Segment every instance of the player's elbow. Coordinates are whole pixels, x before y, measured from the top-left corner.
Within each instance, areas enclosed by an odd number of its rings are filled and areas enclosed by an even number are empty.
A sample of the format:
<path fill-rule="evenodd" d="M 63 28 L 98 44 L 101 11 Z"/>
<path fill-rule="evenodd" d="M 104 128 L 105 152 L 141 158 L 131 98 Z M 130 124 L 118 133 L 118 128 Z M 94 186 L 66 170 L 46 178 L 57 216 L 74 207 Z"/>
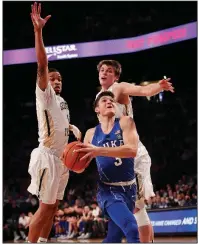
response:
<path fill-rule="evenodd" d="M 138 148 L 132 150 L 132 157 L 135 158 L 137 154 L 137 149 Z"/>
<path fill-rule="evenodd" d="M 128 147 L 129 157 L 133 157 L 132 158 L 136 157 L 138 149 L 138 147 L 134 145 L 129 145 Z"/>

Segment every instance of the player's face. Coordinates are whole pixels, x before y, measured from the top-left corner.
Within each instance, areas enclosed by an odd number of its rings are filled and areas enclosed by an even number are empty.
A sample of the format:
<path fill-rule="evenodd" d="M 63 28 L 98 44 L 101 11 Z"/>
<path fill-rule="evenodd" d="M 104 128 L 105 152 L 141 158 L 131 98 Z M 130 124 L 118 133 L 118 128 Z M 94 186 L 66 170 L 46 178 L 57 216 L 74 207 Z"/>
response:
<path fill-rule="evenodd" d="M 115 101 L 112 97 L 108 96 L 105 96 L 101 97 L 98 103 L 98 106 L 97 106 L 95 111 L 102 116 L 114 116 L 115 114 Z"/>
<path fill-rule="evenodd" d="M 115 74 L 114 68 L 112 66 L 108 66 L 104 64 L 105 65 L 102 65 L 99 71 L 99 77 L 100 85 L 109 87 L 110 86 L 115 82 L 118 78 Z"/>
<path fill-rule="evenodd" d="M 62 89 L 62 78 L 59 72 L 50 72 L 49 75 L 49 80 L 51 84 L 51 85 L 53 88 L 56 94 L 60 94 Z"/>

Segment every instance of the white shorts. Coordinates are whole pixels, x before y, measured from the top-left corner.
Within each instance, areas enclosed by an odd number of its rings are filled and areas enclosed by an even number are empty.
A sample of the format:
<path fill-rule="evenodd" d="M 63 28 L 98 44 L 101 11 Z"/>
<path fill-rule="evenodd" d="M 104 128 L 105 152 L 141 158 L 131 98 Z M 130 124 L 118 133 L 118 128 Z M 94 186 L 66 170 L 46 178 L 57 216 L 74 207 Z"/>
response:
<path fill-rule="evenodd" d="M 62 200 L 63 198 L 65 189 L 68 182 L 69 176 L 69 171 L 64 165 L 60 159 L 56 155 L 52 154 L 52 152 L 49 148 L 43 147 L 38 147 L 32 151 L 31 156 L 28 173 L 31 175 L 31 183 L 29 187 L 28 186 L 28 191 L 32 194 L 38 196 L 39 200 L 46 204 L 54 204 L 58 200 Z"/>
<path fill-rule="evenodd" d="M 155 194 L 153 190 L 153 185 L 151 179 L 150 171 L 151 163 L 151 159 L 148 153 L 147 151 L 147 154 L 135 157 L 135 171 L 136 175 L 137 191 L 137 199 L 145 198 L 143 199 L 146 200 L 147 200 L 152 197 L 156 195 Z"/>

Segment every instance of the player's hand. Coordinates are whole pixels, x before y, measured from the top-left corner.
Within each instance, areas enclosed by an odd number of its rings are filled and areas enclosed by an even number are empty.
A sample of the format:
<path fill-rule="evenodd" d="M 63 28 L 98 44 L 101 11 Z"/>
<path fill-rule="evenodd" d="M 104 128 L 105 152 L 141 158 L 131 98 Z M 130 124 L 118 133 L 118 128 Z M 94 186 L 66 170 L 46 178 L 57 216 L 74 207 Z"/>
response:
<path fill-rule="evenodd" d="M 69 124 L 71 125 L 69 125 L 69 130 L 71 130 L 78 141 L 80 141 L 82 137 L 81 131 L 74 125 Z"/>
<path fill-rule="evenodd" d="M 81 152 L 88 153 L 86 154 L 81 158 L 80 157 L 80 161 L 82 161 L 86 159 L 88 159 L 87 163 L 86 164 L 87 167 L 88 165 L 93 158 L 97 156 L 97 148 L 99 148 L 91 144 L 78 143 L 80 144 L 77 144 L 77 146 L 81 146 L 81 149 L 75 150 L 75 152 Z"/>
<path fill-rule="evenodd" d="M 31 17 L 35 32 L 36 31 L 41 30 L 45 25 L 47 21 L 48 21 L 51 16 L 51 15 L 46 16 L 44 19 L 40 17 L 41 11 L 41 4 L 40 2 L 38 6 L 36 1 L 32 6 L 31 4 L 31 9 L 32 11 L 30 15 L 31 15 Z"/>
<path fill-rule="evenodd" d="M 171 82 L 168 82 L 172 79 L 171 78 L 167 78 L 167 79 L 160 80 L 159 83 L 159 84 L 163 90 L 172 92 L 173 94 L 174 92 L 174 87 L 173 87 Z"/>

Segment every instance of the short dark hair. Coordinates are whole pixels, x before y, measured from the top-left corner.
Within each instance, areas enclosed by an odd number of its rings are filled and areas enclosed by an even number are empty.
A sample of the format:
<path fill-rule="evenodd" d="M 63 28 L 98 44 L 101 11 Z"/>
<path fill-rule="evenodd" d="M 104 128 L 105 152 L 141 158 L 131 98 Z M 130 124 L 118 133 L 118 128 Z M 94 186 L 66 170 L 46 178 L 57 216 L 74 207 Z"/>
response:
<path fill-rule="evenodd" d="M 117 61 L 115 60 L 102 60 L 102 62 L 101 60 L 97 66 L 97 68 L 98 72 L 99 72 L 102 66 L 103 65 L 112 66 L 114 70 L 116 76 L 118 76 L 118 78 L 119 78 L 122 72 L 121 64 Z"/>
<path fill-rule="evenodd" d="M 100 93 L 99 93 L 93 104 L 93 110 L 94 108 L 94 111 L 97 106 L 100 99 L 104 96 L 109 96 L 113 98 L 114 100 L 114 94 L 110 91 L 104 91 Z"/>
<path fill-rule="evenodd" d="M 48 70 L 49 74 L 51 72 L 59 72 L 60 73 L 57 69 L 53 68 L 49 68 Z"/>

